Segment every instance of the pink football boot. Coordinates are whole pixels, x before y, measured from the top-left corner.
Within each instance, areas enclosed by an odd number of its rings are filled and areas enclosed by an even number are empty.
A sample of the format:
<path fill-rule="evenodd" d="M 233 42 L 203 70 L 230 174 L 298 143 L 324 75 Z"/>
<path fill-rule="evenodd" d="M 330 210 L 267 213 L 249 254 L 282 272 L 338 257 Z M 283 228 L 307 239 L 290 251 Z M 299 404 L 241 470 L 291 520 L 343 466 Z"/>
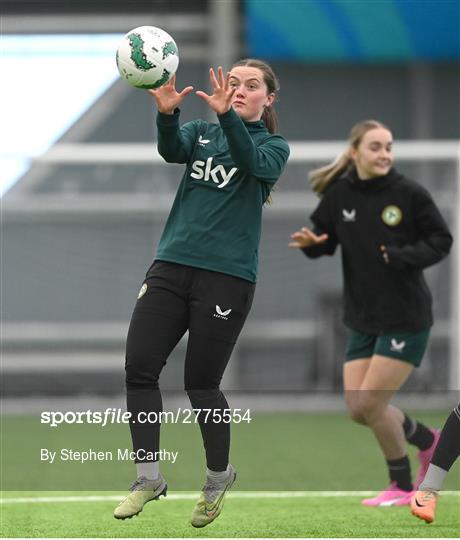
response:
<path fill-rule="evenodd" d="M 430 428 L 430 430 L 434 436 L 434 440 L 432 444 L 428 449 L 418 452 L 417 455 L 420 465 L 414 485 L 414 489 L 417 490 L 424 479 L 425 476 L 432 457 L 439 440 L 440 436 L 440 431 L 434 428 Z"/>
<path fill-rule="evenodd" d="M 393 481 L 388 488 L 379 493 L 376 497 L 362 500 L 362 504 L 366 506 L 400 506 L 409 505 L 412 495 L 416 492 L 412 491 L 405 491 L 401 490 L 397 487 L 396 482 Z"/>

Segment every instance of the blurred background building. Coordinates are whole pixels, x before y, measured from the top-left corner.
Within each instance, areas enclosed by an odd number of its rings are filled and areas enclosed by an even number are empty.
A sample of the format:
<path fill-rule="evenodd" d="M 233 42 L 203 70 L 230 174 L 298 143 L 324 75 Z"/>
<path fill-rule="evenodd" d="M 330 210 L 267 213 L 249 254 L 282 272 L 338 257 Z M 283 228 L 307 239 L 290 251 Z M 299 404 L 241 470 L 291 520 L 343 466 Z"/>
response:
<path fill-rule="evenodd" d="M 5 87 L 1 89 L 2 123 L 2 353 L 3 392 L 5 397 L 98 395 L 120 396 L 124 388 L 124 345 L 129 319 L 146 270 L 150 264 L 183 169 L 163 162 L 156 153 L 153 102 L 146 92 L 131 88 L 118 77 L 114 52 L 122 35 L 136 26 L 157 25 L 172 34 L 179 47 L 178 87 L 209 88 L 208 66 L 228 66 L 239 57 L 258 56 L 270 62 L 282 83 L 277 107 L 281 132 L 292 143 L 292 158 L 276 189 L 273 204 L 265 209 L 260 258 L 260 274 L 253 308 L 224 379 L 226 389 L 244 392 L 281 392 L 296 395 L 340 393 L 345 331 L 341 323 L 341 275 L 339 254 L 313 261 L 286 247 L 291 233 L 306 223 L 317 202 L 308 185 L 306 171 L 331 159 L 343 148 L 350 126 L 365 118 L 377 118 L 393 128 L 397 168 L 429 188 L 454 233 L 458 233 L 460 162 L 460 3 L 456 0 L 196 0 L 2 1 L 2 58 Z M 434 296 L 435 324 L 426 359 L 404 388 L 409 393 L 435 397 L 460 388 L 458 337 L 459 268 L 458 237 L 451 257 L 425 272 Z M 184 346 L 181 341 L 162 374 L 163 388 L 181 390 Z M 182 122 L 199 117 L 212 119 L 200 99 L 190 96 L 183 105 Z"/>

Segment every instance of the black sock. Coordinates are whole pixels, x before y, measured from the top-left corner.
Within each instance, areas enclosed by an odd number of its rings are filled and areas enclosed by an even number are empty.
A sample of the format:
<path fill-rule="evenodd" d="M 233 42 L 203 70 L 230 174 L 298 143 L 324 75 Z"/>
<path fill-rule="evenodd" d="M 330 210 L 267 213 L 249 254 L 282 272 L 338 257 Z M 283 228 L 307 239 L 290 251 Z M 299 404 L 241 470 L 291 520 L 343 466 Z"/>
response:
<path fill-rule="evenodd" d="M 411 474 L 410 463 L 407 455 L 402 458 L 393 460 L 387 460 L 388 469 L 389 469 L 390 480 L 396 482 L 398 488 L 405 491 L 411 491 L 413 488 L 411 478 Z"/>
<path fill-rule="evenodd" d="M 460 403 L 449 416 L 442 430 L 440 439 L 437 446 L 431 461 L 431 463 L 447 471 L 449 471 L 453 464 L 460 454 Z"/>
<path fill-rule="evenodd" d="M 404 412 L 404 417 L 403 428 L 406 440 L 411 444 L 417 446 L 421 451 L 428 449 L 433 444 L 434 440 L 434 436 L 431 430 L 419 422 L 409 417 Z"/>

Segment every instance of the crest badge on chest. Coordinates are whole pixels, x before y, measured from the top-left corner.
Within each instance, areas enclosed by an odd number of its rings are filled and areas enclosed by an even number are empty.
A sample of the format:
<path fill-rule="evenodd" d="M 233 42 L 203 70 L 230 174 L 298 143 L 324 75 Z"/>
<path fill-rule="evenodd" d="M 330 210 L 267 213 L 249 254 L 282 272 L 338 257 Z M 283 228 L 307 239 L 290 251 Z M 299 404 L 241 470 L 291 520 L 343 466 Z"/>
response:
<path fill-rule="evenodd" d="M 394 205 L 387 205 L 383 210 L 381 214 L 382 221 L 387 225 L 392 227 L 397 226 L 401 222 L 402 218 L 402 211 L 398 206 Z"/>

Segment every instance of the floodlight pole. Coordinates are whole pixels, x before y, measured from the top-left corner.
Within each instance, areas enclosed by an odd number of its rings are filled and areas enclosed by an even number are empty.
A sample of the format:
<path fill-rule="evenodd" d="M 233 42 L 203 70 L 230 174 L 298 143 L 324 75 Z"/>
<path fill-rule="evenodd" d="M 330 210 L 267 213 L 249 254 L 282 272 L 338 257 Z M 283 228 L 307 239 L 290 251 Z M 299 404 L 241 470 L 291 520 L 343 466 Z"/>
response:
<path fill-rule="evenodd" d="M 460 142 L 458 142 L 457 155 L 457 170 L 455 191 L 456 203 L 454 206 L 455 209 L 453 217 L 453 235 L 454 239 L 451 268 L 451 291 L 453 292 L 451 322 L 452 326 L 451 353 L 449 365 L 450 367 L 450 388 L 456 395 L 457 400 L 459 399 L 460 389 L 460 248 L 459 244 L 460 240 L 460 217 L 459 213 L 460 205 Z"/>
<path fill-rule="evenodd" d="M 229 70 L 233 62 L 238 58 L 240 51 L 238 35 L 239 24 L 238 3 L 236 0 L 211 0 L 209 3 L 209 58 L 210 64 L 216 71 L 218 66 L 222 66 L 225 74 L 227 70 Z M 208 112 L 210 122 L 216 122 L 215 114 L 211 111 Z"/>

